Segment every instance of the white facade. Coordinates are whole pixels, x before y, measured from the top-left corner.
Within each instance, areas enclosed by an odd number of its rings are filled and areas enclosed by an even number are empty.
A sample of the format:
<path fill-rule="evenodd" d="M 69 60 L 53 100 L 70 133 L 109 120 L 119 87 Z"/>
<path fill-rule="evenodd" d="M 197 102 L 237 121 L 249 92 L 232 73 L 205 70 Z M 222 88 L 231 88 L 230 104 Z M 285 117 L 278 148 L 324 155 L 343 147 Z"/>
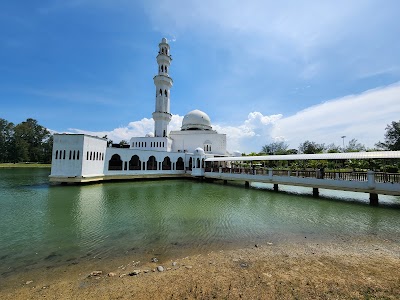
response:
<path fill-rule="evenodd" d="M 107 149 L 107 140 L 101 138 L 80 134 L 54 134 L 52 160 L 51 177 L 70 177 L 93 176 L 98 176 L 103 174 L 105 154 Z"/>
<path fill-rule="evenodd" d="M 180 131 L 171 131 L 168 135 L 168 126 L 171 119 L 170 106 L 170 90 L 173 81 L 169 74 L 169 70 L 171 62 L 170 49 L 167 41 L 164 37 L 159 45 L 159 51 L 157 56 L 158 74 L 153 78 L 156 89 L 154 118 L 155 126 L 154 134 L 149 134 L 145 137 L 131 137 L 128 148 L 121 148 L 107 147 L 107 139 L 80 134 L 54 134 L 52 167 L 50 180 L 56 182 L 82 182 L 115 179 L 148 178 L 182 176 L 190 175 L 195 176 L 204 176 L 204 162 L 207 157 L 226 156 L 226 135 L 218 133 L 212 129 L 211 121 L 207 114 L 198 110 L 191 111 L 184 117 Z"/>
<path fill-rule="evenodd" d="M 170 113 L 170 89 L 173 83 L 172 78 L 170 78 L 168 73 L 172 59 L 170 55 L 170 48 L 165 38 L 164 37 L 159 45 L 159 51 L 157 56 L 158 70 L 158 74 L 153 78 L 156 89 L 156 93 L 155 110 L 153 114 L 153 118 L 155 123 L 154 137 L 166 137 L 168 132 L 168 125 L 170 121 L 172 116 Z"/>
<path fill-rule="evenodd" d="M 202 148 L 206 154 L 215 154 L 223 156 L 227 155 L 226 154 L 226 134 L 219 134 L 214 131 L 199 131 L 171 131 L 170 136 L 173 141 L 172 147 L 172 151 L 179 152 L 179 151 L 193 153 L 196 148 Z"/>

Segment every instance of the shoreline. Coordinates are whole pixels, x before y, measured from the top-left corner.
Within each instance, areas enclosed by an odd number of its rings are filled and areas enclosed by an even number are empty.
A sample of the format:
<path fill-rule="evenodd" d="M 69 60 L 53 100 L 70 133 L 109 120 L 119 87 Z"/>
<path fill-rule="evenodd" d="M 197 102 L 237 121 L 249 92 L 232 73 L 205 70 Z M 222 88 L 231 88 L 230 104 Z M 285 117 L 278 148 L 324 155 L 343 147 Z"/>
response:
<path fill-rule="evenodd" d="M 6 278 L 4 287 L 0 289 L 0 299 L 66 299 L 76 298 L 95 299 L 127 299 L 136 296 L 146 299 L 193 299 L 226 298 L 231 299 L 248 298 L 290 299 L 294 298 L 307 299 L 323 298 L 330 299 L 362 299 L 370 297 L 397 299 L 400 294 L 400 248 L 397 242 L 369 236 L 367 239 L 339 241 L 307 241 L 295 243 L 276 243 L 266 242 L 238 249 L 213 251 L 175 258 L 165 258 L 153 263 L 150 258 L 145 261 L 135 261 L 135 256 L 130 256 L 47 269 L 30 271 Z M 90 276 L 93 271 L 101 271 L 102 274 Z M 157 266 L 162 266 L 165 271 L 158 271 Z"/>
<path fill-rule="evenodd" d="M 0 163 L 0 168 L 51 168 L 51 164 L 33 163 Z"/>

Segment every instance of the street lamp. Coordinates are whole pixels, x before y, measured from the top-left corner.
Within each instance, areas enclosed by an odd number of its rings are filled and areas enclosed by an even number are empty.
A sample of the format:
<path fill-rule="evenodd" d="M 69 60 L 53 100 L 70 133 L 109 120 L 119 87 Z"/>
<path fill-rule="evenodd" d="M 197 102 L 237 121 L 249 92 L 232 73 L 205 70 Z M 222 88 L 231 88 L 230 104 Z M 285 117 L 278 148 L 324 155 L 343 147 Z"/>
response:
<path fill-rule="evenodd" d="M 344 139 L 347 137 L 345 136 L 341 136 L 342 140 L 343 138 L 343 152 L 345 151 L 345 147 L 344 144 L 345 146 L 345 142 Z"/>

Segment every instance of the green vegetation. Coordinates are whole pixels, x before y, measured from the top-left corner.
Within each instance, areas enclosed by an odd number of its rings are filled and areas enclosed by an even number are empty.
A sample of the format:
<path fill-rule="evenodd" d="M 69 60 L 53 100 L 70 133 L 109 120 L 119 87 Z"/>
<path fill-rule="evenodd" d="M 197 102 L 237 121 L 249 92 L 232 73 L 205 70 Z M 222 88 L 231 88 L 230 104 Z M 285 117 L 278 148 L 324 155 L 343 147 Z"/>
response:
<path fill-rule="evenodd" d="M 397 122 L 394 121 L 386 127 L 385 140 L 384 142 L 378 142 L 375 146 L 381 149 L 386 150 L 392 150 L 390 151 L 400 150 L 400 120 Z"/>
<path fill-rule="evenodd" d="M 29 163 L 0 163 L 0 168 L 50 168 L 51 166 L 51 164 Z"/>
<path fill-rule="evenodd" d="M 280 155 L 294 154 L 301 153 L 306 154 L 329 153 L 351 152 L 372 151 L 386 150 L 393 151 L 400 150 L 400 122 L 393 122 L 386 126 L 385 142 L 379 142 L 375 145 L 378 149 L 368 149 L 356 139 L 351 139 L 345 147 L 338 146 L 333 143 L 326 145 L 307 140 L 299 145 L 298 149 L 288 149 L 288 144 L 282 141 L 278 142 L 274 142 L 264 145 L 259 153 L 241 154 L 244 156 Z M 292 169 L 290 170 L 325 168 L 327 171 L 332 170 L 339 171 L 364 171 L 369 169 L 379 171 L 385 171 L 391 173 L 396 173 L 400 168 L 400 162 L 394 159 L 388 160 L 359 160 L 333 161 L 321 160 L 299 161 L 267 161 L 261 162 L 263 166 L 281 169 Z"/>
<path fill-rule="evenodd" d="M 51 163 L 53 138 L 49 131 L 44 127 L 38 124 L 36 120 L 30 118 L 16 125 L 4 119 L 0 119 L 0 163 L 13 163 L 26 162 L 47 163 Z"/>

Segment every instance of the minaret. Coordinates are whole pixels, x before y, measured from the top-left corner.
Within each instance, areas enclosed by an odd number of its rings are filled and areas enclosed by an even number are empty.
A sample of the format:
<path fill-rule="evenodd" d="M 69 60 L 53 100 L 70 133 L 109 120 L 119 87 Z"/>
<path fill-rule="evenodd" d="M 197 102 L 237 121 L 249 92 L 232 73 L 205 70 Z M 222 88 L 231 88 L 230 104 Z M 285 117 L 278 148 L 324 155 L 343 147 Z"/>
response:
<path fill-rule="evenodd" d="M 163 38 L 159 46 L 159 51 L 157 56 L 158 70 L 158 74 L 154 78 L 154 83 L 156 87 L 156 96 L 155 111 L 152 115 L 155 122 L 155 128 L 154 137 L 166 137 L 167 133 L 168 125 L 171 119 L 170 108 L 170 89 L 173 84 L 173 80 L 169 77 L 168 73 L 172 59 L 170 55 L 170 47 L 168 43 L 166 38 Z"/>

